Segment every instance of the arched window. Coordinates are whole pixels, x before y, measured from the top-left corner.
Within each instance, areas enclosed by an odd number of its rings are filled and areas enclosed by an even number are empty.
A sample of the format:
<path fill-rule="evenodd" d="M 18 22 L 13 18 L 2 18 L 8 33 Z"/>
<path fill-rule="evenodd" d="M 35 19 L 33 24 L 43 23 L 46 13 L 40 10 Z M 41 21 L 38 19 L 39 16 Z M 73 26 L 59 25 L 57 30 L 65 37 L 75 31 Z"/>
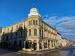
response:
<path fill-rule="evenodd" d="M 37 36 L 37 29 L 34 29 L 34 36 Z"/>
<path fill-rule="evenodd" d="M 31 34 L 31 29 L 29 29 L 29 37 Z"/>

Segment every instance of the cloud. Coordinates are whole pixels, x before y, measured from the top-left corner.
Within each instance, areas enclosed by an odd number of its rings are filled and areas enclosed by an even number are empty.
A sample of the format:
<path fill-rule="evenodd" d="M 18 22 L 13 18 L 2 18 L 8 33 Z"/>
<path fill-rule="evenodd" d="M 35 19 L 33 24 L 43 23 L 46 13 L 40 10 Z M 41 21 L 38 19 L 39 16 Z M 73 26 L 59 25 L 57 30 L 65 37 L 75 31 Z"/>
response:
<path fill-rule="evenodd" d="M 60 24 L 64 27 L 70 29 L 75 29 L 75 20 L 68 20 L 70 21 L 63 22 Z"/>
<path fill-rule="evenodd" d="M 46 16 L 48 17 L 43 20 L 49 24 L 54 25 L 55 25 L 57 21 L 56 21 L 58 18 L 58 16 L 54 16 L 50 17 Z"/>
<path fill-rule="evenodd" d="M 59 17 L 59 16 L 51 16 L 51 17 L 47 17 L 47 19 L 44 19 L 45 22 L 47 22 L 48 24 L 50 24 L 56 27 L 57 30 L 62 34 L 62 36 L 66 37 L 65 37 L 73 40 L 75 40 L 74 36 L 75 37 L 75 16 L 63 16 L 63 17 Z M 74 38 L 74 39 L 73 38 Z"/>

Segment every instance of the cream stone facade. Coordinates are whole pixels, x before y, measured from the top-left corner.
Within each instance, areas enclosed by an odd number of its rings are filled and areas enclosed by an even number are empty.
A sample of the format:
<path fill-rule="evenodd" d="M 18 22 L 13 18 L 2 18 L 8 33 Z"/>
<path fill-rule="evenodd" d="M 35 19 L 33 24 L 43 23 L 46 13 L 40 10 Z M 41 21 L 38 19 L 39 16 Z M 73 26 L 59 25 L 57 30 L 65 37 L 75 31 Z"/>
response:
<path fill-rule="evenodd" d="M 11 46 L 12 48 L 12 46 L 18 48 L 20 48 L 24 50 L 40 50 L 51 49 L 57 47 L 61 42 L 60 38 L 61 40 L 61 36 L 60 36 L 55 28 L 49 25 L 42 20 L 43 19 L 36 8 L 32 8 L 30 11 L 30 13 L 29 13 L 27 18 L 24 20 L 20 22 L 13 25 L 2 28 L 2 38 L 1 36 L 2 40 L 1 38 L 2 43 L 5 43 L 1 45 L 7 46 Z"/>
<path fill-rule="evenodd" d="M 1 42 L 2 30 L 2 28 L 0 28 L 0 42 Z"/>

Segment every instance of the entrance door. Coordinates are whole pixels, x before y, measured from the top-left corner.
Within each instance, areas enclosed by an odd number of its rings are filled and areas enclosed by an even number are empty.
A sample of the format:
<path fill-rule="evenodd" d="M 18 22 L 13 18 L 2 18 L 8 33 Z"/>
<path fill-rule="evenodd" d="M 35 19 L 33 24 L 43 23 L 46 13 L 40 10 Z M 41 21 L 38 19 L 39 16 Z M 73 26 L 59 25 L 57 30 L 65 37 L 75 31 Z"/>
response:
<path fill-rule="evenodd" d="M 15 40 L 13 44 L 11 47 L 15 49 L 17 48 L 17 42 Z"/>
<path fill-rule="evenodd" d="M 33 43 L 33 49 L 36 50 L 37 44 L 35 43 Z"/>
<path fill-rule="evenodd" d="M 32 42 L 29 40 L 25 42 L 25 48 L 27 49 L 31 49 L 32 47 Z"/>
<path fill-rule="evenodd" d="M 22 49 L 22 40 L 20 40 L 19 43 L 19 49 Z"/>

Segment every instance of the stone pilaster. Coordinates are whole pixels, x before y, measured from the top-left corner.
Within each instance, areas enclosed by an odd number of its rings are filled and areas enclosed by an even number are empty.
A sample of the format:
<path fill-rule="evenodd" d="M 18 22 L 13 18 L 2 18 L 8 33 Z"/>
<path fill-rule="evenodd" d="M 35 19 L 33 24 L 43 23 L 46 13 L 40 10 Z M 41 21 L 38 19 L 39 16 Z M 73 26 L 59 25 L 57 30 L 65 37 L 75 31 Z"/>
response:
<path fill-rule="evenodd" d="M 38 52 L 39 50 L 39 41 L 37 41 L 37 47 L 36 48 Z"/>
<path fill-rule="evenodd" d="M 44 42 L 42 40 L 42 49 L 44 49 Z"/>

